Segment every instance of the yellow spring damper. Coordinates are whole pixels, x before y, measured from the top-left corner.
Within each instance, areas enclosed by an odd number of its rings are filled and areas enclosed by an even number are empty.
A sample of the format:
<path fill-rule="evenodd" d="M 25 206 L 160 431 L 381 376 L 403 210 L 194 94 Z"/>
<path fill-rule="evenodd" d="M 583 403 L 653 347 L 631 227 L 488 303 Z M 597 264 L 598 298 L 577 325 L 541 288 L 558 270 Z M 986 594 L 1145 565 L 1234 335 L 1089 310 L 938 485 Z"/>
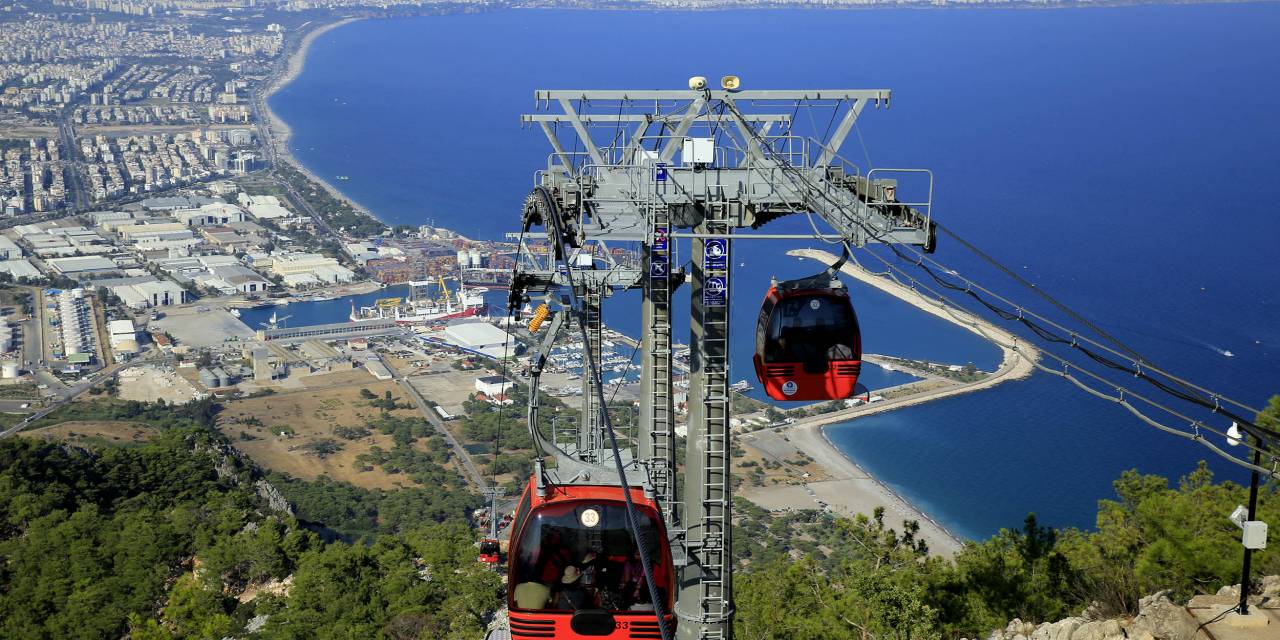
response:
<path fill-rule="evenodd" d="M 545 303 L 538 305 L 531 318 L 527 329 L 532 333 L 537 332 L 540 327 L 550 314 L 549 306 Z"/>

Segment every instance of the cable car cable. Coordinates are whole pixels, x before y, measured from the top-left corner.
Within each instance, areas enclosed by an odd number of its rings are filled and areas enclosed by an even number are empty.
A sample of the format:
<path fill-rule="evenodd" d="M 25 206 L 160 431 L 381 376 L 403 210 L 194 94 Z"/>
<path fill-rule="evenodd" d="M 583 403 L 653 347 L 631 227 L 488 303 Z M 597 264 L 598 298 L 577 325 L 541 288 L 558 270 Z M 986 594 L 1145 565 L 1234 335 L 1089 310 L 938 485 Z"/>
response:
<path fill-rule="evenodd" d="M 636 544 L 654 608 L 655 616 L 662 640 L 670 640 L 670 635 L 666 627 L 664 607 L 654 577 L 652 564 L 639 526 L 640 518 L 631 495 L 631 489 L 625 473 L 617 443 L 616 435 L 606 407 L 600 372 L 591 348 L 584 348 L 586 356 L 584 361 L 588 366 L 600 404 L 600 418 L 608 433 L 615 464 L 625 503 L 629 526 Z M 590 343 L 588 334 L 586 313 L 579 301 L 573 278 L 573 269 L 569 262 L 558 208 L 546 187 L 538 187 L 534 190 L 540 197 L 545 208 L 544 221 L 550 220 L 555 241 L 565 259 L 566 265 L 565 273 L 572 302 L 571 307 L 577 317 L 584 347 L 589 347 Z"/>
<path fill-rule="evenodd" d="M 498 405 L 499 413 L 494 441 L 493 457 L 491 461 L 491 489 L 497 489 L 497 464 L 501 438 L 506 416 L 501 400 Z M 503 351 L 501 375 L 504 381 L 508 379 L 508 353 L 511 337 L 510 331 L 504 331 L 505 335 Z M 508 303 L 507 316 L 509 330 L 511 321 L 518 315 L 518 309 L 513 305 Z M 523 244 L 526 229 L 522 226 L 516 245 L 518 250 Z M 491 516 L 497 516 L 495 511 Z"/>
<path fill-rule="evenodd" d="M 1055 298 L 962 237 L 948 227 L 938 223 L 936 228 L 991 265 L 1024 287 L 1032 291 L 1062 312 L 1093 331 L 1133 357 L 1143 362 L 1151 361 L 1089 320 L 1060 302 Z"/>
<path fill-rule="evenodd" d="M 1029 359 L 1030 363 L 1038 370 L 1063 378 L 1079 389 L 1099 398 L 1119 404 L 1149 426 L 1183 438 L 1197 442 L 1233 464 L 1251 470 L 1255 470 L 1280 479 L 1280 474 L 1275 470 L 1257 466 L 1227 453 L 1198 433 L 1202 430 L 1216 434 L 1229 441 L 1236 440 L 1244 445 L 1251 451 L 1257 451 L 1274 457 L 1274 453 L 1253 444 L 1246 439 L 1234 439 L 1227 433 L 1122 386 L 1117 386 L 1110 381 L 1052 352 L 1042 351 L 1043 355 L 1062 364 L 1062 371 L 1051 369 Z M 969 326 L 995 344 L 1021 353 L 1017 344 L 1007 344 L 982 329 L 973 313 L 961 307 L 956 306 L 944 296 L 927 285 L 904 273 L 909 283 L 904 283 L 890 271 L 879 275 L 890 279 L 902 286 L 913 290 L 922 289 L 932 295 L 935 299 L 924 298 L 933 303 L 959 323 Z M 1127 398 L 1134 398 L 1177 418 L 1187 421 L 1196 431 L 1191 433 L 1165 425 L 1148 415 L 1131 403 Z M 1110 386 L 1118 395 L 1113 396 L 1096 390 L 1069 373 L 1072 368 L 1100 383 Z"/>
<path fill-rule="evenodd" d="M 944 279 L 926 265 L 918 265 L 922 269 L 941 285 L 947 288 L 965 293 L 1004 319 L 1021 323 L 1029 328 L 1043 339 L 1074 348 L 1096 362 L 1108 368 L 1130 374 L 1142 379 L 1168 394 L 1187 402 L 1226 416 L 1256 436 L 1261 433 L 1280 440 L 1280 432 L 1257 425 L 1252 421 L 1222 407 L 1220 403 L 1212 403 L 1205 399 L 1174 387 L 1146 373 L 1141 366 L 1127 366 L 1081 345 L 1076 341 L 1056 335 L 1028 317 L 1026 313 L 1015 314 L 991 304 L 969 287 L 961 287 Z"/>

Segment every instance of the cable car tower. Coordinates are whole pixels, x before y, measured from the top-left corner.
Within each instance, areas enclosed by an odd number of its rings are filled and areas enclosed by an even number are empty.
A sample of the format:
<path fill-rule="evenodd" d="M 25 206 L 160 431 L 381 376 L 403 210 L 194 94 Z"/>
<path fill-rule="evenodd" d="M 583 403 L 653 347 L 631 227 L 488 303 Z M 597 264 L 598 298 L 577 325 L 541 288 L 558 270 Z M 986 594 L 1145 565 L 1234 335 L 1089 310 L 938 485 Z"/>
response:
<path fill-rule="evenodd" d="M 531 367 L 529 425 L 540 457 L 512 524 L 508 594 L 512 637 L 714 639 L 732 637 L 733 605 L 730 457 L 730 315 L 734 243 L 743 240 L 812 240 L 816 234 L 749 233 L 784 215 L 799 214 L 820 218 L 830 230 L 826 237 L 857 247 L 872 243 L 899 243 L 932 251 L 935 242 L 929 201 L 898 202 L 892 170 L 864 170 L 838 155 L 865 107 L 889 107 L 889 90 L 738 90 L 738 79 L 729 75 L 715 90 L 701 77 L 691 78 L 688 90 L 539 90 L 535 95 L 539 112 L 521 117 L 523 124 L 541 129 L 552 148 L 545 166 L 536 172 L 534 189 L 525 203 L 521 232 L 508 235 L 521 245 L 512 284 L 512 308 L 545 300 L 561 308 L 547 319 L 542 349 Z M 548 542 L 610 546 L 626 542 L 610 537 L 607 519 L 625 514 L 634 549 L 641 552 L 653 607 L 640 614 L 600 602 L 588 610 L 564 611 L 548 601 L 533 573 L 547 570 Z M 613 292 L 628 289 L 642 290 L 639 426 L 630 442 L 611 429 L 601 386 L 601 307 Z M 582 419 L 571 442 L 548 438 L 538 430 L 537 381 L 556 334 L 573 325 L 581 336 L 584 359 Z M 672 302 L 685 283 L 691 305 L 687 445 L 682 478 L 677 478 L 672 342 Z M 831 111 L 831 122 L 821 139 L 795 132 L 795 114 L 816 107 Z M 618 263 L 613 247 L 639 245 L 640 264 Z M 680 249 L 688 245 L 690 269 L 681 269 Z M 559 580 L 570 587 L 579 580 L 576 568 Z M 644 535 L 665 537 L 657 546 Z"/>

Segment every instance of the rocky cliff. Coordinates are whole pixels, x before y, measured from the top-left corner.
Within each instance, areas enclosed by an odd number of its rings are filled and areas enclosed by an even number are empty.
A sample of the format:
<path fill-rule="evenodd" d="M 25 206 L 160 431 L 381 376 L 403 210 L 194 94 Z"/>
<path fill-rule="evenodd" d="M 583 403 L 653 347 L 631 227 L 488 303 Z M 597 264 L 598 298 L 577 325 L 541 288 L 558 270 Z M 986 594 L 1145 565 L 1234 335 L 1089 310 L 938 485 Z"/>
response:
<path fill-rule="evenodd" d="M 1138 615 L 1131 618 L 1098 619 L 1087 610 L 1079 616 L 1050 623 L 1034 624 L 1015 619 L 1004 629 L 994 631 L 986 640 L 1218 640 L 1228 637 L 1243 640 L 1280 640 L 1280 576 L 1268 576 L 1262 579 L 1262 592 L 1251 598 L 1252 610 L 1248 620 L 1225 614 L 1239 601 L 1239 585 L 1223 588 L 1217 594 L 1197 596 L 1183 604 L 1172 602 L 1165 591 L 1143 598 L 1140 602 Z"/>

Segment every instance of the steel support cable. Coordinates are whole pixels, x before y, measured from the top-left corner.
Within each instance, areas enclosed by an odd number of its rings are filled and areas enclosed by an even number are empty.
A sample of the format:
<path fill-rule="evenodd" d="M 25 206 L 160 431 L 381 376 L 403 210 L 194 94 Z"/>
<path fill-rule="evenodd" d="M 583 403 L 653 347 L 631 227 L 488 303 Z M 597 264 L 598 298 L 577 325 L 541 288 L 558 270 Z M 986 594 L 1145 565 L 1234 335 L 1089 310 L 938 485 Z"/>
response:
<path fill-rule="evenodd" d="M 1137 364 L 1152 366 L 1152 362 L 1130 347 L 1078 313 L 1063 304 L 1043 290 L 1025 279 L 950 229 L 938 223 L 937 228 L 967 249 L 1005 274 L 1022 286 L 1034 292 L 1066 315 L 1079 322 L 1135 359 Z M 1189 402 L 1198 403 L 1193 396 L 1178 391 L 1158 380 L 1150 377 L 1149 382 L 1164 391 Z M 1090 358 L 1108 367 L 1126 370 L 1108 359 L 1099 357 L 1088 350 L 1082 349 Z M 1187 391 L 1194 392 L 1194 388 L 1178 383 Z M 1254 427 L 1265 432 L 1262 427 Z M 1042 332 L 1033 327 L 1038 334 Z"/>
<path fill-rule="evenodd" d="M 1128 369 L 1138 375 L 1143 369 L 1157 374 L 1203 396 L 1191 401 L 1245 423 L 1252 428 L 1257 428 L 1251 421 L 1241 419 L 1221 408 L 1223 402 L 1256 414 L 1260 410 L 1195 384 L 1146 362 L 1134 362 L 1134 366 Z M 1029 317 L 1070 335 L 1070 342 L 1077 348 L 1083 350 L 1082 342 L 1119 357 L 1129 359 L 1129 356 L 1088 337 L 1080 334 L 1054 321 L 1037 314 L 968 278 L 957 273 L 955 277 L 963 281 L 965 289 L 976 290 L 973 295 L 977 296 L 979 291 L 1016 310 L 1023 317 Z M 890 243 L 890 247 L 900 259 L 923 269 L 926 263 L 945 270 L 954 271 L 917 251 L 915 260 L 901 254 L 898 248 Z M 1150 380 L 1150 376 L 1142 372 L 1143 378 Z"/>
<path fill-rule="evenodd" d="M 1130 374 L 1146 381 L 1167 394 L 1179 399 L 1226 416 L 1236 422 L 1253 427 L 1261 432 L 1274 437 L 1280 437 L 1280 433 L 1261 427 L 1257 427 L 1247 420 L 1219 407 L 1207 406 L 1194 397 L 1174 388 L 1160 380 L 1149 376 L 1139 368 L 1131 368 L 1108 358 L 1074 342 L 1052 333 L 1022 314 L 1016 314 L 997 307 L 970 289 L 959 286 L 947 281 L 926 266 L 920 267 L 943 287 L 966 294 L 1003 319 L 1020 323 L 1032 330 L 1039 337 L 1047 341 L 1065 345 L 1079 351 L 1097 363 L 1111 369 Z M 873 252 L 867 251 L 892 269 L 897 269 L 881 256 Z M 1062 359 L 1054 354 L 1048 354 L 1057 359 Z"/>
<path fill-rule="evenodd" d="M 1085 369 L 1054 353 L 1041 351 L 1043 355 L 1060 363 L 1064 369 L 1061 371 L 1045 367 L 1026 355 L 1016 342 L 1017 334 L 1008 334 L 1015 339 L 1012 344 L 1007 343 L 985 329 L 977 316 L 965 309 L 957 306 L 943 295 L 908 275 L 909 286 L 890 273 L 886 276 L 898 284 L 914 291 L 923 290 L 935 298 L 930 298 L 920 294 L 922 299 L 932 304 L 957 322 L 968 326 L 994 344 L 1007 348 L 1026 358 L 1039 370 L 1061 377 L 1097 397 L 1121 404 L 1146 424 L 1200 443 L 1234 464 L 1276 476 L 1276 469 L 1269 470 L 1258 467 L 1226 453 L 1198 434 L 1202 429 L 1229 439 L 1234 439 L 1219 429 L 1174 410 L 1140 394 L 1121 386 L 1115 386 L 1112 382 Z M 1125 400 L 1125 396 L 1137 399 L 1176 418 L 1187 421 L 1194 428 L 1196 433 L 1189 433 L 1162 424 L 1139 410 Z M 1074 369 L 1119 393 L 1118 397 L 1104 394 L 1093 389 L 1066 372 Z M 1246 439 L 1238 439 L 1250 450 L 1274 456 L 1264 449 L 1249 443 Z"/>
<path fill-rule="evenodd" d="M 1084 342 L 1120 357 L 1128 356 L 1026 309 L 1002 296 L 963 276 L 912 247 L 907 248 L 916 258 L 905 256 L 895 243 L 884 242 L 899 259 L 930 272 L 931 276 L 943 283 L 937 275 L 925 267 L 926 262 L 955 274 L 965 282 L 965 287 L 949 286 L 964 291 L 1007 320 L 1016 319 L 1026 324 L 1039 334 L 1044 330 L 1028 324 L 1027 315 L 1069 334 L 1071 339 L 1059 337 L 1056 341 L 1069 345 L 1096 360 L 1099 355 L 1091 352 L 1079 343 Z M 1260 427 L 1250 420 L 1222 407 L 1223 402 L 1257 414 L 1257 409 L 1197 385 L 1144 362 L 1134 362 L 1135 366 L 1122 369 L 1179 398 L 1228 417 L 1256 436 L 1262 433 L 1280 440 L 1280 433 Z M 804 181 L 812 191 L 842 212 L 874 239 L 883 240 L 883 233 L 871 227 L 845 209 L 844 205 L 830 198 L 784 158 L 776 158 L 784 170 L 784 175 Z M 1206 397 L 1197 397 L 1177 391 L 1143 371 L 1142 363 L 1146 369 Z M 997 309 L 976 293 L 974 288 L 1015 309 L 1018 315 Z M 741 120 L 745 117 L 730 103 L 726 103 Z M 1119 365 L 1107 359 L 1108 366 Z"/>
<path fill-rule="evenodd" d="M 1028 360 L 1036 369 L 1062 378 L 1096 397 L 1120 404 L 1146 424 L 1159 429 L 1202 444 L 1233 464 L 1252 470 L 1257 470 L 1280 478 L 1275 469 L 1268 470 L 1248 463 L 1225 452 L 1199 434 L 1203 430 L 1231 439 L 1229 435 L 1218 429 L 1121 386 L 1116 386 L 1110 381 L 1087 370 L 1056 354 L 1044 351 L 1039 353 L 1062 364 L 1062 371 L 1046 367 L 1026 355 L 1016 342 L 1016 335 L 1009 334 L 1015 338 L 1014 344 L 1009 344 L 985 330 L 976 316 L 963 308 L 957 307 L 946 298 L 922 283 L 909 277 L 912 291 L 918 287 L 934 295 L 937 299 L 922 297 L 958 322 L 969 326 L 992 343 L 1012 350 Z M 1127 401 L 1126 397 L 1137 399 L 1176 418 L 1187 421 L 1195 431 L 1190 433 L 1162 424 Z M 1098 382 L 1114 389 L 1120 395 L 1112 396 L 1096 390 L 1068 373 L 1069 369 L 1074 369 Z M 1249 450 L 1266 453 L 1265 449 L 1243 442 Z M 905 287 L 894 275 L 888 277 Z"/>
<path fill-rule="evenodd" d="M 949 228 L 939 223 L 936 228 L 991 265 L 1012 279 L 1020 285 L 1032 291 L 1059 310 L 1107 340 L 1126 353 L 1144 363 L 1151 363 L 1148 359 L 1083 316 L 1060 302 L 1041 288 L 1030 282 Z"/>
<path fill-rule="evenodd" d="M 927 266 L 917 265 L 944 287 L 965 293 L 1005 320 L 1019 322 L 1047 341 L 1065 345 L 1079 351 L 1097 363 L 1111 369 L 1132 375 L 1147 382 L 1158 389 L 1176 398 L 1226 416 L 1256 436 L 1260 433 L 1270 437 L 1280 439 L 1280 432 L 1256 425 L 1253 421 L 1221 407 L 1219 403 L 1210 404 L 1207 400 L 1188 393 L 1146 373 L 1140 363 L 1132 367 L 1116 361 L 1079 344 L 1074 338 L 1068 339 L 1055 334 L 1029 318 L 1026 313 L 1015 314 L 995 306 L 971 289 L 948 282 Z M 1179 386 L 1188 387 L 1179 381 Z"/>
<path fill-rule="evenodd" d="M 607 410 L 599 366 L 589 345 L 586 314 L 579 301 L 573 279 L 573 268 L 569 260 L 558 209 L 549 191 L 543 187 L 536 187 L 535 191 L 542 201 L 544 225 L 549 219 L 556 243 L 560 248 L 566 264 L 565 273 L 571 298 L 571 307 L 577 317 L 586 356 L 585 360 L 594 383 L 595 392 L 600 403 L 601 419 L 608 433 L 616 470 L 623 493 L 629 524 L 638 549 L 660 634 L 662 640 L 670 640 L 665 620 L 665 613 L 653 572 L 651 560 L 639 527 L 640 518 L 633 500 L 618 446 L 615 432 Z"/>
<path fill-rule="evenodd" d="M 498 456 L 500 449 L 501 436 L 503 431 L 506 417 L 503 405 L 499 402 L 499 413 L 496 433 L 494 439 L 494 449 L 491 464 L 491 489 L 496 490 L 497 486 L 497 478 Z M 504 381 L 508 378 L 508 351 L 511 338 L 510 325 L 504 339 L 501 375 Z M 518 310 L 509 300 L 507 312 L 508 324 L 517 316 Z M 522 224 L 517 244 L 517 251 L 523 246 L 524 238 L 527 229 L 526 225 Z M 496 518 L 496 511 L 490 514 L 491 518 Z M 532 425 L 535 430 L 537 425 Z"/>
<path fill-rule="evenodd" d="M 1256 471 L 1280 481 L 1280 473 L 1274 468 L 1270 469 L 1252 464 L 1229 454 L 1202 435 L 1200 430 L 1206 430 L 1230 440 L 1236 440 L 1218 429 L 1210 427 L 1199 421 L 1189 418 L 1170 408 L 1123 387 L 1114 387 L 1119 395 L 1113 396 L 1094 389 L 1068 373 L 1064 365 L 1064 371 L 1053 370 L 1038 363 L 1031 362 L 1037 369 L 1057 376 L 1069 381 L 1079 388 L 1099 398 L 1113 402 L 1122 406 L 1143 422 L 1162 431 L 1199 443 L 1229 462 L 1249 470 Z M 1196 431 L 1191 433 L 1165 425 L 1147 415 L 1127 400 L 1126 396 L 1133 397 L 1174 416 L 1186 419 Z M 1106 380 L 1076 366 L 1075 369 L 1104 382 Z M 1266 449 L 1260 449 L 1252 445 L 1245 445 L 1250 450 L 1266 453 Z M 1065 359 L 1050 355 L 1055 359 L 1067 364 Z"/>

